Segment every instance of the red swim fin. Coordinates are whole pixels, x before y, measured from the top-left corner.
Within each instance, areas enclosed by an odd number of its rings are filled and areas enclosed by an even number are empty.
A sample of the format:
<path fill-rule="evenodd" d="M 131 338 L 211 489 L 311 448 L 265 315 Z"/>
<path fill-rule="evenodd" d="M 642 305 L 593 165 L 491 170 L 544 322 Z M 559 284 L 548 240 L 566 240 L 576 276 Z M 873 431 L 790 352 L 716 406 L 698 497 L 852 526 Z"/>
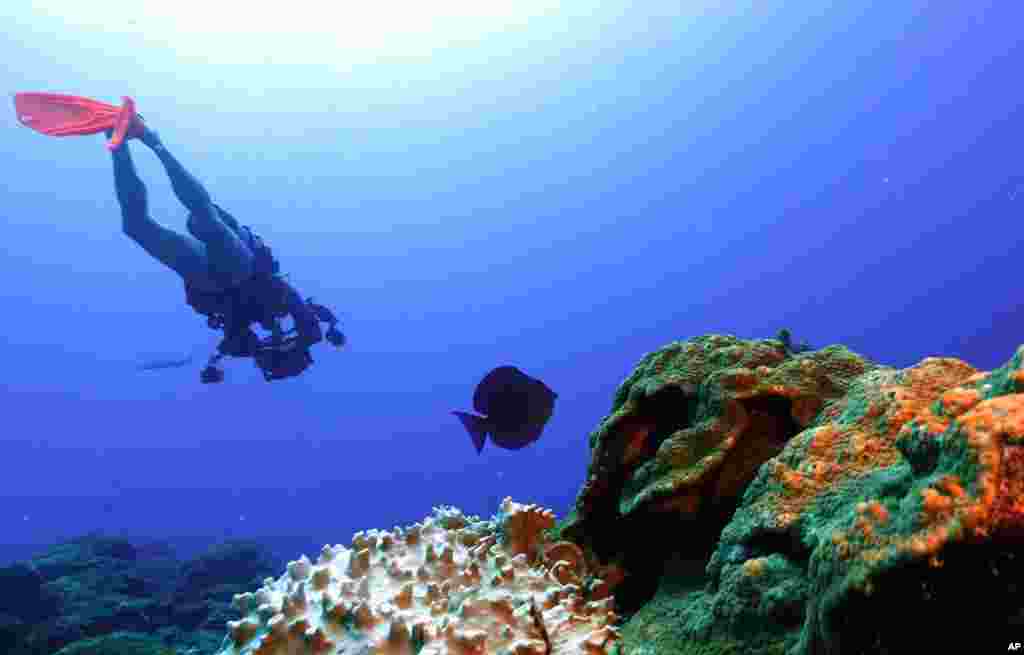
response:
<path fill-rule="evenodd" d="M 46 135 L 55 136 L 89 135 L 113 128 L 121 111 L 119 107 L 87 98 L 72 95 L 48 93 L 16 93 L 14 100 L 19 122 L 28 127 Z"/>
<path fill-rule="evenodd" d="M 131 98 L 125 97 L 121 107 L 88 98 L 65 94 L 24 92 L 15 94 L 14 101 L 18 119 L 21 124 L 43 134 L 51 136 L 71 136 L 96 134 L 111 129 L 116 131 L 108 147 L 113 149 L 119 146 L 125 139 L 141 135 L 141 123 L 136 116 L 134 104 Z"/>
<path fill-rule="evenodd" d="M 454 411 L 451 413 L 458 417 L 469 434 L 476 450 L 479 455 L 482 451 L 489 426 L 484 418 L 464 412 L 458 411 Z"/>

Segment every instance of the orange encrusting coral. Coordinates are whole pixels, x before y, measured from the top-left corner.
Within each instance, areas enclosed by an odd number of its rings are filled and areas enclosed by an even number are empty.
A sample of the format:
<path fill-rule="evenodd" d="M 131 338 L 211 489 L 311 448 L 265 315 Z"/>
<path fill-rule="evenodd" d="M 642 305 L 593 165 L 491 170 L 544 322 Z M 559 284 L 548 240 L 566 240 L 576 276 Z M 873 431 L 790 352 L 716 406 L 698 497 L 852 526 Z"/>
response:
<path fill-rule="evenodd" d="M 837 559 L 875 563 L 899 553 L 931 557 L 934 565 L 938 560 L 936 555 L 950 538 L 979 538 L 1009 527 L 1024 534 L 1024 490 L 1024 475 L 1011 476 L 1020 486 L 1006 484 L 1000 473 L 1006 460 L 1004 440 L 995 435 L 1014 434 L 1024 436 L 1023 397 L 1014 395 L 984 400 L 978 388 L 986 378 L 965 363 L 950 358 L 928 358 L 908 370 L 867 373 L 859 386 L 859 392 L 836 401 L 823 412 L 818 424 L 792 440 L 783 453 L 768 464 L 765 471 L 774 485 L 749 503 L 751 509 L 780 530 L 797 523 L 822 494 L 904 460 L 897 443 L 902 438 L 933 440 L 938 444 L 961 440 L 976 463 L 976 479 L 965 481 L 954 475 L 944 476 L 918 490 L 920 513 L 914 520 L 893 524 L 889 509 L 876 498 L 858 504 L 857 514 L 846 529 L 835 531 L 831 543 Z M 1014 458 L 1024 474 L 1024 455 Z"/>
<path fill-rule="evenodd" d="M 944 411 L 951 416 L 959 416 L 974 407 L 982 398 L 978 389 L 959 387 L 945 392 L 941 395 L 941 400 Z"/>
<path fill-rule="evenodd" d="M 771 471 L 780 488 L 780 493 L 767 497 L 762 501 L 777 508 L 775 512 L 777 516 L 784 516 L 794 520 L 820 495 L 842 480 L 853 478 L 879 468 L 897 463 L 901 457 L 895 446 L 896 434 L 892 431 L 879 432 L 876 425 L 879 415 L 903 412 L 900 402 L 926 406 L 929 401 L 904 393 L 898 395 L 899 400 L 889 399 L 881 392 L 877 396 L 866 400 L 866 409 L 859 420 L 843 424 L 832 422 L 807 430 L 798 439 L 806 444 L 806 451 L 802 459 L 801 472 L 782 463 L 779 458 L 772 462 Z M 842 411 L 838 406 L 833 408 L 833 415 L 838 416 Z M 785 527 L 788 522 L 780 522 L 780 527 Z"/>
<path fill-rule="evenodd" d="M 936 416 L 929 407 L 918 405 L 918 420 L 910 420 L 903 427 L 902 434 L 918 439 L 944 439 L 946 448 L 967 446 L 963 455 L 976 473 L 973 480 L 965 481 L 950 473 L 919 490 L 921 512 L 916 522 L 919 527 L 909 534 L 893 534 L 883 539 L 867 537 L 856 547 L 862 560 L 877 561 L 884 549 L 907 552 L 916 557 L 928 557 L 931 566 L 942 566 L 938 554 L 950 539 L 973 541 L 1008 536 L 1024 536 L 1024 451 L 1012 442 L 1024 436 L 1024 394 L 1011 394 L 983 400 L 979 390 L 960 386 L 943 392 L 939 398 L 947 417 Z M 971 375 L 976 385 L 980 380 Z"/>

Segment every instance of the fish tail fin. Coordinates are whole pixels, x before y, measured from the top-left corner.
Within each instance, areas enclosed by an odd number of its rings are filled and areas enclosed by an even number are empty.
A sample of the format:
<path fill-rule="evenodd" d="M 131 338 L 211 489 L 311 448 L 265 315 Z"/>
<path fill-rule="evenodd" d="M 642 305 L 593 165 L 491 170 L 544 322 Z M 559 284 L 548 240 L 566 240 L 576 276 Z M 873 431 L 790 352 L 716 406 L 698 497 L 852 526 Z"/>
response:
<path fill-rule="evenodd" d="M 479 416 L 459 411 L 451 412 L 458 417 L 470 436 L 474 446 L 478 454 L 482 453 L 488 429 L 488 425 L 485 419 Z"/>

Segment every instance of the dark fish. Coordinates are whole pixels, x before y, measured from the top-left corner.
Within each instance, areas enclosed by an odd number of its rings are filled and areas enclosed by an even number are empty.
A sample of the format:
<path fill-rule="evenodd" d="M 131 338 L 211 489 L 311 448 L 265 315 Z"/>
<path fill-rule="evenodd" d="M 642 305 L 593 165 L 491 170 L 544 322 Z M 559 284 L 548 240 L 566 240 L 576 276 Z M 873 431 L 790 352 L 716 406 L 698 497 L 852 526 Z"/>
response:
<path fill-rule="evenodd" d="M 170 359 L 160 359 L 150 360 L 139 364 L 138 369 L 144 371 L 165 369 L 182 367 L 191 363 L 193 359 L 192 356 L 186 358 Z"/>
<path fill-rule="evenodd" d="M 527 375 L 514 366 L 501 366 L 488 373 L 478 385 L 473 396 L 473 407 L 481 416 L 459 411 L 451 412 L 458 417 L 469 434 L 478 454 L 482 451 L 486 437 L 490 435 L 492 442 L 499 447 L 512 450 L 520 449 L 537 440 L 551 416 L 557 394 L 541 381 Z"/>

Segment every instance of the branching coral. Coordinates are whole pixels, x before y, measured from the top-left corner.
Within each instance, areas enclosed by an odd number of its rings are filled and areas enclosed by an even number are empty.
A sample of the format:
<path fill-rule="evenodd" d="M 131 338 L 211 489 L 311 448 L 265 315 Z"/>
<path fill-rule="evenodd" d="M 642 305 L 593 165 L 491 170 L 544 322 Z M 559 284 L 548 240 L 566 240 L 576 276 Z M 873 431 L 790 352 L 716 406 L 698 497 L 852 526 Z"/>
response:
<path fill-rule="evenodd" d="M 229 623 L 230 641 L 219 655 L 336 655 L 353 652 L 387 655 L 479 655 L 505 653 L 509 655 L 599 655 L 607 652 L 618 639 L 611 597 L 587 593 L 602 583 L 588 575 L 582 558 L 573 558 L 572 547 L 544 543 L 542 531 L 553 524 L 553 513 L 536 506 L 503 501 L 498 524 L 463 515 L 452 507 L 437 508 L 432 517 L 401 530 L 357 532 L 350 548 L 325 546 L 315 564 L 305 557 L 289 563 L 287 573 L 277 580 L 268 579 L 260 590 L 235 597 L 243 619 Z M 559 582 L 567 566 L 573 574 L 570 585 Z"/>

